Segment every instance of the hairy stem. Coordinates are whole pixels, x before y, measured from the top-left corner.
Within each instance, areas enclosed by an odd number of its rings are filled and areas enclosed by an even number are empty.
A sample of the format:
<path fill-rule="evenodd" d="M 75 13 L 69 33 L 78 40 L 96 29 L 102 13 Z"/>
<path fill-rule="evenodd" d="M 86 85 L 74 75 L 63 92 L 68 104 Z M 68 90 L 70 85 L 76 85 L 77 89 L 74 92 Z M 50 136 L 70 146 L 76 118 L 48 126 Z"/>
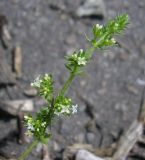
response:
<path fill-rule="evenodd" d="M 30 147 L 29 145 L 28 147 L 22 154 L 18 159 L 19 160 L 25 160 L 25 159 L 32 151 L 34 147 L 38 144 L 38 140 L 34 139 L 36 140 L 33 140 L 31 144 L 30 143 Z"/>
<path fill-rule="evenodd" d="M 73 72 L 71 72 L 69 77 L 62 88 L 60 92 L 60 95 L 64 95 L 67 91 L 71 84 L 76 75 L 75 73 L 77 69 L 77 67 L 75 67 Z"/>

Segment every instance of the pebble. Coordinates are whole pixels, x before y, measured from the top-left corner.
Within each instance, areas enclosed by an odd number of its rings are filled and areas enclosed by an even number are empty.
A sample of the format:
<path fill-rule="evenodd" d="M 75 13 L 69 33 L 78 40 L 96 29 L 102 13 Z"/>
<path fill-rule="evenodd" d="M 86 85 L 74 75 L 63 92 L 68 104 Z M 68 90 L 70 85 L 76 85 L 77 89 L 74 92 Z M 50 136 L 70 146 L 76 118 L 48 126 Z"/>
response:
<path fill-rule="evenodd" d="M 137 84 L 141 86 L 145 86 L 145 80 L 139 79 L 139 77 L 137 80 Z"/>
<path fill-rule="evenodd" d="M 28 96 L 29 97 L 33 97 L 37 95 L 37 90 L 35 88 L 29 87 L 31 88 L 28 88 L 23 91 L 24 95 Z"/>
<path fill-rule="evenodd" d="M 76 14 L 78 17 L 84 17 L 99 16 L 97 17 L 102 18 L 106 17 L 106 8 L 103 0 L 86 0 L 83 5 L 82 5 L 77 9 Z"/>
<path fill-rule="evenodd" d="M 127 85 L 127 90 L 135 95 L 138 95 L 138 91 L 137 88 L 131 85 Z"/>
<path fill-rule="evenodd" d="M 77 152 L 75 160 L 105 160 L 101 158 L 96 156 L 88 151 L 86 150 L 82 150 L 84 149 L 80 150 Z"/>
<path fill-rule="evenodd" d="M 9 100 L 7 101 L 0 101 L 0 109 L 12 115 L 17 116 L 20 111 L 25 112 L 32 112 L 34 109 L 34 104 L 32 100 Z"/>

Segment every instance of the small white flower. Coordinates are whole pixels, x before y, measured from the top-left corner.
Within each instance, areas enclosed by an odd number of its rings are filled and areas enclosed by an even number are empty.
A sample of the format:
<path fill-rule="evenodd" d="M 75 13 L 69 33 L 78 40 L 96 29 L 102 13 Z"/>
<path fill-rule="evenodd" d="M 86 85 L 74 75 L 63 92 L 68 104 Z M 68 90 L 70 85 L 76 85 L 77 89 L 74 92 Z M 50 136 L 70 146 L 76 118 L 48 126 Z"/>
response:
<path fill-rule="evenodd" d="M 34 128 L 32 124 L 28 124 L 27 129 L 31 131 L 34 131 Z"/>
<path fill-rule="evenodd" d="M 77 58 L 77 54 L 72 54 L 71 57 L 73 58 Z"/>
<path fill-rule="evenodd" d="M 113 37 L 111 40 L 115 45 L 116 41 Z"/>
<path fill-rule="evenodd" d="M 25 115 L 24 118 L 26 120 L 30 119 L 29 118 L 29 116 Z"/>
<path fill-rule="evenodd" d="M 39 89 L 41 81 L 40 76 L 40 75 L 33 81 L 35 82 L 31 83 L 31 86 L 36 87 L 38 87 Z"/>
<path fill-rule="evenodd" d="M 72 105 L 72 114 L 78 113 L 77 112 L 78 105 L 76 104 L 77 105 Z"/>
<path fill-rule="evenodd" d="M 78 65 L 86 65 L 87 61 L 86 62 L 85 57 L 78 57 Z"/>
<path fill-rule="evenodd" d="M 43 127 L 45 127 L 46 123 L 47 122 L 44 122 L 40 125 Z"/>
<path fill-rule="evenodd" d="M 63 106 L 62 104 L 62 108 L 61 113 L 65 113 L 69 114 L 70 113 L 69 106 Z"/>
<path fill-rule="evenodd" d="M 78 51 L 82 54 L 83 53 L 83 49 L 80 49 L 80 51 Z"/>
<path fill-rule="evenodd" d="M 103 26 L 98 24 L 96 24 L 96 28 L 101 29 L 103 28 Z"/>

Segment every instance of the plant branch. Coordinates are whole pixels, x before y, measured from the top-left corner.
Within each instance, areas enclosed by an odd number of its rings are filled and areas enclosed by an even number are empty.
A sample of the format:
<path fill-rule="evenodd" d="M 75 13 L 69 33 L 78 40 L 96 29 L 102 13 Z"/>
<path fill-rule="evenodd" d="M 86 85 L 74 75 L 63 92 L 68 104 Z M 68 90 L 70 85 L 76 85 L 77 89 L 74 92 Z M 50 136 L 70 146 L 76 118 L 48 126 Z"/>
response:
<path fill-rule="evenodd" d="M 63 87 L 60 92 L 60 95 L 64 95 L 67 91 L 71 84 L 73 80 L 76 75 L 75 75 L 73 71 L 71 74 L 70 72 L 70 75 L 68 79 L 65 83 Z"/>
<path fill-rule="evenodd" d="M 22 154 L 18 159 L 19 160 L 25 160 L 25 159 L 32 151 L 34 147 L 38 144 L 38 140 L 34 139 L 36 140 L 33 140 L 32 142 L 29 146 Z"/>

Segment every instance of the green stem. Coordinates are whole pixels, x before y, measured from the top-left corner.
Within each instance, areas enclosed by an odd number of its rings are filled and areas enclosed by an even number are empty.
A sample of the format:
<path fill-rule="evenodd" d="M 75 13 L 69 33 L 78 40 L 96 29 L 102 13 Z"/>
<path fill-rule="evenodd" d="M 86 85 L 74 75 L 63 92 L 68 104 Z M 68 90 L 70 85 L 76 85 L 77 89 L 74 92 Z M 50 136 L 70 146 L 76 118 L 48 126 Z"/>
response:
<path fill-rule="evenodd" d="M 91 59 L 92 55 L 95 50 L 95 47 L 90 47 L 92 48 L 87 49 L 86 54 L 88 59 Z"/>
<path fill-rule="evenodd" d="M 65 83 L 62 89 L 61 90 L 59 95 L 64 95 L 70 86 L 73 80 L 76 75 L 75 76 L 75 72 L 71 72 L 69 77 L 67 81 Z"/>
<path fill-rule="evenodd" d="M 67 91 L 71 84 L 76 75 L 76 70 L 79 68 L 75 67 L 73 71 L 71 72 L 69 77 L 67 81 L 65 83 L 62 89 L 61 90 L 59 95 L 64 95 Z M 88 57 L 89 60 L 91 58 L 93 53 L 95 49 L 96 48 L 93 47 L 89 48 L 86 52 L 86 53 Z"/>
<path fill-rule="evenodd" d="M 32 151 L 34 147 L 38 144 L 38 140 L 34 139 L 36 140 L 33 140 L 29 147 L 26 149 L 18 159 L 19 160 L 25 160 L 25 159 Z"/>

